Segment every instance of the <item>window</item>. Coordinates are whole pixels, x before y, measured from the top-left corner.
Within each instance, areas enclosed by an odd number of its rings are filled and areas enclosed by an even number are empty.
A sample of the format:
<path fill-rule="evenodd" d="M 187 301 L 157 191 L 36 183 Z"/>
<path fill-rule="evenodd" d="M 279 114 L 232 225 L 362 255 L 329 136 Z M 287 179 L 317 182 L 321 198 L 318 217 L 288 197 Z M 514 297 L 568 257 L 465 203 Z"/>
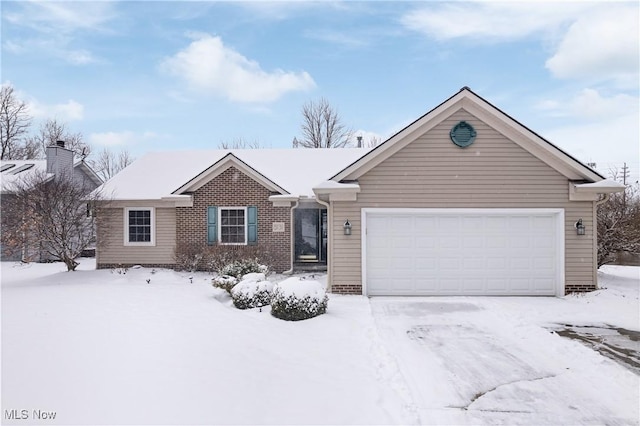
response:
<path fill-rule="evenodd" d="M 207 212 L 207 241 L 209 245 L 218 244 L 252 245 L 257 244 L 257 206 L 239 207 L 221 207 L 209 206 Z"/>
<path fill-rule="evenodd" d="M 220 208 L 220 242 L 223 244 L 246 244 L 246 231 L 245 208 Z"/>
<path fill-rule="evenodd" d="M 125 245 L 155 245 L 154 230 L 154 208 L 125 208 Z"/>

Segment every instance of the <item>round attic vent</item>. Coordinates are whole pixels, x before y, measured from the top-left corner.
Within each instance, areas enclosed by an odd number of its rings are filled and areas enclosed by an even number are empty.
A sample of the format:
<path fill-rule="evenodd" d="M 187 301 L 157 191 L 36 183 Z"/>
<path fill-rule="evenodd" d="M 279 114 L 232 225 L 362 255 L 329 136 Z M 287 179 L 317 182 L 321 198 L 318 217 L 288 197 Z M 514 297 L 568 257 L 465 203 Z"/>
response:
<path fill-rule="evenodd" d="M 461 121 L 452 128 L 450 132 L 450 137 L 454 144 L 462 148 L 467 147 L 473 143 L 475 139 L 477 134 L 474 128 L 469 124 L 464 121 Z"/>

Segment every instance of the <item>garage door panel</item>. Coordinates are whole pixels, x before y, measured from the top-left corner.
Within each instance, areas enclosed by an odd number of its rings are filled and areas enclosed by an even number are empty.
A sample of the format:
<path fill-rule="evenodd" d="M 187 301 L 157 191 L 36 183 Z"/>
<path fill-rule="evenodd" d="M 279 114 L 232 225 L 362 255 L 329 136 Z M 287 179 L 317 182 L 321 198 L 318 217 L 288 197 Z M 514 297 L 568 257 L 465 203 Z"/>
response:
<path fill-rule="evenodd" d="M 554 295 L 559 282 L 563 236 L 558 234 L 562 228 L 559 212 L 475 213 L 471 212 L 439 213 L 426 212 L 396 213 L 366 213 L 366 285 L 368 295 L 414 294 L 419 295 L 449 295 L 466 294 L 516 295 L 535 294 Z"/>
<path fill-rule="evenodd" d="M 482 237 L 478 236 L 467 236 L 463 235 L 462 238 L 462 246 L 465 250 L 474 249 L 482 249 L 484 245 L 484 241 Z"/>
<path fill-rule="evenodd" d="M 398 249 L 409 249 L 413 248 L 414 243 L 414 239 L 412 236 L 408 235 L 409 236 L 396 236 L 391 238 L 391 247 Z"/>
<path fill-rule="evenodd" d="M 535 279 L 534 278 L 532 287 L 535 289 L 539 289 L 543 293 L 545 289 L 546 290 L 550 291 L 554 289 L 554 281 L 550 279 Z"/>
<path fill-rule="evenodd" d="M 480 279 L 465 279 L 463 282 L 463 292 L 466 293 L 470 291 L 473 292 L 480 292 L 484 290 L 484 280 Z"/>
<path fill-rule="evenodd" d="M 437 246 L 437 238 L 432 236 L 427 236 L 417 235 L 415 238 L 416 245 L 416 249 L 433 248 Z"/>
<path fill-rule="evenodd" d="M 402 269 L 413 269 L 413 265 L 414 263 L 413 259 L 409 258 L 391 258 L 389 264 L 389 265 L 391 269 L 399 272 L 400 275 Z"/>
<path fill-rule="evenodd" d="M 486 287 L 488 291 L 490 291 L 496 294 L 507 291 L 508 287 L 508 280 L 504 278 L 494 278 L 492 279 L 488 279 Z"/>
<path fill-rule="evenodd" d="M 460 258 L 454 257 L 447 258 L 443 258 L 439 259 L 438 266 L 440 270 L 448 271 L 449 275 L 447 276 L 455 276 L 462 266 Z"/>
<path fill-rule="evenodd" d="M 415 228 L 416 232 L 420 233 L 423 231 L 429 231 L 436 228 L 437 222 L 437 218 L 433 217 L 415 217 Z"/>
<path fill-rule="evenodd" d="M 413 219 L 410 217 L 393 217 L 389 222 L 389 227 L 396 232 L 400 232 L 408 230 L 412 228 L 413 224 L 412 225 Z"/>
<path fill-rule="evenodd" d="M 483 258 L 473 258 L 465 257 L 462 261 L 462 265 L 465 271 L 474 270 L 483 270 L 487 267 L 485 265 L 487 261 Z"/>

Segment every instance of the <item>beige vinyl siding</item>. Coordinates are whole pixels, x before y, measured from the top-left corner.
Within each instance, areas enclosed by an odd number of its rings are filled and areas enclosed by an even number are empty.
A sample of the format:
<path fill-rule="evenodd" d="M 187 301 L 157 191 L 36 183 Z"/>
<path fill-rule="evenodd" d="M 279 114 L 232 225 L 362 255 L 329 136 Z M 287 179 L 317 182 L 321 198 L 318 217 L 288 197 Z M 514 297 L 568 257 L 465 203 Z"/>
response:
<path fill-rule="evenodd" d="M 98 218 L 102 221 L 101 217 L 108 220 L 109 228 L 105 229 L 98 228 L 98 238 L 99 244 L 96 255 L 97 264 L 174 264 L 174 252 L 176 237 L 176 208 L 155 208 L 155 246 L 124 246 L 124 208 L 111 208 L 100 211 Z M 142 203 L 134 204 L 130 207 L 141 207 Z"/>
<path fill-rule="evenodd" d="M 567 178 L 469 113 L 461 109 L 418 139 L 358 178 L 361 189 L 356 202 L 333 202 L 332 229 L 333 242 L 332 265 L 332 285 L 361 285 L 361 208 L 565 208 L 565 285 L 594 285 L 595 279 L 593 243 L 594 244 L 593 202 L 570 202 Z M 462 149 L 450 142 L 449 131 L 454 125 L 463 120 L 471 124 L 477 132 L 477 138 L 471 146 Z M 581 217 L 586 227 L 586 235 L 577 237 L 574 224 Z M 344 236 L 341 227 L 347 218 L 352 223 L 352 236 Z"/>

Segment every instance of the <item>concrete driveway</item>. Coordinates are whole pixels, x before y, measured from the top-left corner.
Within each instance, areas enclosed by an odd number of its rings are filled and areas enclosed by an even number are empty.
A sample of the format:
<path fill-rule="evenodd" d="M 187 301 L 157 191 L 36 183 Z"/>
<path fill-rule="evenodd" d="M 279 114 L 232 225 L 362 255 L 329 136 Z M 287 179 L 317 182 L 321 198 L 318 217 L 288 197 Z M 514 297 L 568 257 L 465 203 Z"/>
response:
<path fill-rule="evenodd" d="M 403 380 L 408 408 L 415 412 L 417 422 L 425 424 L 637 424 L 639 420 L 638 405 L 639 376 L 578 342 L 560 336 L 546 327 L 565 317 L 572 307 L 562 298 L 516 298 L 449 297 L 445 298 L 370 298 L 373 316 L 384 347 L 397 366 L 398 374 Z"/>

